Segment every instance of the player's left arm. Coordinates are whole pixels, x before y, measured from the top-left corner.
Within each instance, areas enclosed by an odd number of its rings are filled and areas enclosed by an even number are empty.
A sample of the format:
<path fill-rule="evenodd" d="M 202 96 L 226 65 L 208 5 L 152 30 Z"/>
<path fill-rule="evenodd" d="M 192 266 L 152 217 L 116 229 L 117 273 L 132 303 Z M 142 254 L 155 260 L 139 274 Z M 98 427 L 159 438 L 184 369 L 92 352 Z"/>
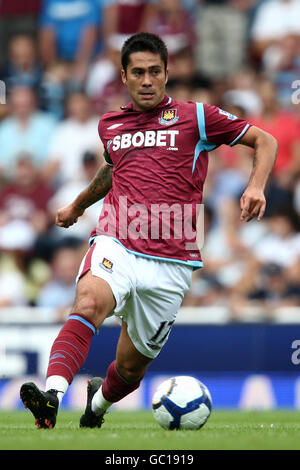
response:
<path fill-rule="evenodd" d="M 257 220 L 260 220 L 264 214 L 266 205 L 266 201 L 264 192 L 268 179 L 271 174 L 274 167 L 277 155 L 278 145 L 276 139 L 270 134 L 252 125 L 237 143 L 243 144 L 253 148 L 254 150 L 253 167 L 248 184 L 240 200 L 241 216 L 241 220 L 247 222 L 251 220 L 257 215 Z"/>

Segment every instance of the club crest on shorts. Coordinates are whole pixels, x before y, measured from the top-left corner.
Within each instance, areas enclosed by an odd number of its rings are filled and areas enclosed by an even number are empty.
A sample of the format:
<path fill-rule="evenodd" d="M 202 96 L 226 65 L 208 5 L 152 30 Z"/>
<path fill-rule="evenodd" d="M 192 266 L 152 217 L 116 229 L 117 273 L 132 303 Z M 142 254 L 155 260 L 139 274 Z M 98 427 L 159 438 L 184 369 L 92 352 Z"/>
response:
<path fill-rule="evenodd" d="M 99 263 L 100 267 L 101 267 L 107 271 L 110 272 L 112 272 L 113 264 L 113 262 L 112 262 L 108 259 L 104 257 L 101 263 Z"/>
<path fill-rule="evenodd" d="M 158 118 L 159 123 L 163 125 L 170 125 L 175 123 L 178 121 L 179 117 L 177 114 L 177 109 L 170 109 L 162 111 L 161 116 L 162 117 Z"/>

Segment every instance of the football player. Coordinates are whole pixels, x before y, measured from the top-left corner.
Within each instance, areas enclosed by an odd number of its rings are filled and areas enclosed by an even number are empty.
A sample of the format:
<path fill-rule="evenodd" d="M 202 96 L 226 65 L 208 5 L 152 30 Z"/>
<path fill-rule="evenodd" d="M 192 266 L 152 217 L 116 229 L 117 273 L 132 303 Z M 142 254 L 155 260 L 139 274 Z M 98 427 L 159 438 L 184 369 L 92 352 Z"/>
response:
<path fill-rule="evenodd" d="M 89 206 L 104 198 L 98 223 L 90 237 L 90 247 L 82 262 L 77 279 L 77 291 L 72 312 L 63 326 L 53 344 L 50 354 L 45 391 L 41 390 L 32 382 L 23 384 L 20 392 L 23 402 L 32 412 L 39 428 L 54 428 L 58 408 L 64 394 L 87 357 L 92 337 L 108 316 L 115 315 L 121 319 L 122 324 L 115 358 L 109 366 L 105 378 L 95 377 L 88 384 L 86 409 L 80 420 L 80 427 L 101 427 L 103 417 L 110 406 L 138 388 L 148 366 L 159 353 L 166 342 L 185 294 L 189 289 L 193 270 L 203 267 L 197 239 L 198 217 L 207 170 L 209 152 L 223 144 L 232 146 L 237 143 L 252 147 L 254 151 L 253 168 L 248 184 L 240 200 L 241 220 L 248 221 L 255 217 L 259 220 L 263 217 L 266 203 L 264 192 L 267 181 L 275 162 L 277 151 L 277 142 L 271 135 L 241 119 L 215 106 L 194 102 L 178 102 L 166 94 L 168 75 L 168 51 L 162 40 L 151 33 L 139 33 L 132 36 L 124 43 L 121 53 L 121 78 L 133 101 L 119 110 L 104 114 L 99 121 L 99 135 L 105 147 L 105 161 L 87 188 L 71 203 L 57 212 L 56 225 L 66 228 L 74 224 Z"/>

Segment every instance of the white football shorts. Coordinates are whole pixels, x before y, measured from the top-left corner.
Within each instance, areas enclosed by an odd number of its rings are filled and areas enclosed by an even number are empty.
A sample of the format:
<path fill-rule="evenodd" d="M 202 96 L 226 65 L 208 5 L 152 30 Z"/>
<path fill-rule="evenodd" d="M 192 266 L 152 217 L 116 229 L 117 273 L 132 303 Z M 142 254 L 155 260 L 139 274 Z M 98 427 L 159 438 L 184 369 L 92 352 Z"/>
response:
<path fill-rule="evenodd" d="M 185 294 L 189 290 L 191 282 L 193 269 L 188 265 L 140 256 L 129 252 L 116 240 L 107 236 L 101 235 L 95 238 L 94 242 L 83 259 L 77 277 L 77 282 L 89 269 L 96 276 L 105 280 L 111 287 L 116 303 L 115 309 L 112 313 L 127 323 L 127 330 L 130 338 L 139 352 L 147 357 L 154 359 L 159 353 L 166 342 Z"/>

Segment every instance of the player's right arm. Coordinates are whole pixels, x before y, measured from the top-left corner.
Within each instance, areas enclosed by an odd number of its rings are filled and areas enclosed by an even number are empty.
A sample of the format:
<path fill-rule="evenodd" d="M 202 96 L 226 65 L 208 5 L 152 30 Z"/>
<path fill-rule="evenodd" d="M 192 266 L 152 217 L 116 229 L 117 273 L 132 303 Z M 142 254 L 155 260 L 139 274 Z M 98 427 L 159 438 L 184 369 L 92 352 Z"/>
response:
<path fill-rule="evenodd" d="M 57 211 L 55 223 L 59 226 L 67 228 L 77 222 L 78 218 L 83 214 L 85 210 L 93 204 L 102 199 L 108 193 L 112 186 L 112 168 L 113 167 L 104 162 L 100 167 L 97 173 L 87 188 L 84 189 L 71 204 L 62 208 Z"/>

